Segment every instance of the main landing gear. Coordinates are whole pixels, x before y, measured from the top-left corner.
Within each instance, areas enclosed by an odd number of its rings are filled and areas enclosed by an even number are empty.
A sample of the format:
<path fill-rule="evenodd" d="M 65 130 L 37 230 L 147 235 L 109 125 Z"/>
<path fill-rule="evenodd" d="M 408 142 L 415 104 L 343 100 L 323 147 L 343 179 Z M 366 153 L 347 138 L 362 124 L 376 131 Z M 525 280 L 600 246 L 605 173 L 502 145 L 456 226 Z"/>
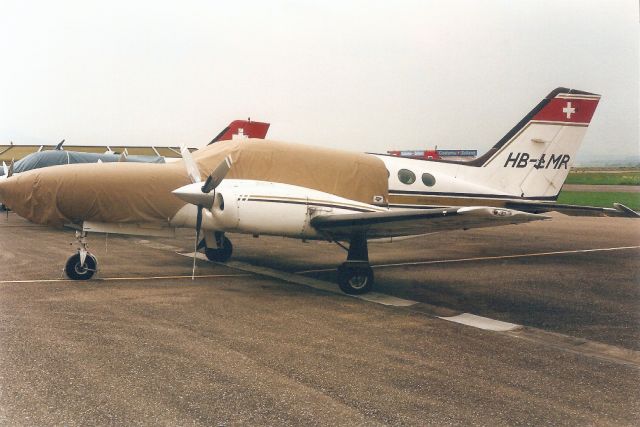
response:
<path fill-rule="evenodd" d="M 348 294 L 363 294 L 368 292 L 372 289 L 374 282 L 374 278 L 373 271 L 369 264 L 367 240 L 365 234 L 358 234 L 351 237 L 348 253 L 347 261 L 339 266 L 337 270 L 338 276 L 338 283 L 341 290 Z"/>
<path fill-rule="evenodd" d="M 221 232 L 213 232 L 215 233 L 206 232 L 204 238 L 200 242 L 197 249 L 203 249 L 206 256 L 210 261 L 219 262 L 226 262 L 231 257 L 233 250 L 233 246 L 230 240 Z M 214 243 L 216 247 L 212 247 Z"/>
<path fill-rule="evenodd" d="M 87 251 L 86 232 L 82 231 L 76 231 L 76 238 L 80 247 L 79 248 L 77 253 L 68 258 L 64 270 L 68 278 L 75 280 L 87 280 L 91 278 L 97 270 L 97 258 Z"/>

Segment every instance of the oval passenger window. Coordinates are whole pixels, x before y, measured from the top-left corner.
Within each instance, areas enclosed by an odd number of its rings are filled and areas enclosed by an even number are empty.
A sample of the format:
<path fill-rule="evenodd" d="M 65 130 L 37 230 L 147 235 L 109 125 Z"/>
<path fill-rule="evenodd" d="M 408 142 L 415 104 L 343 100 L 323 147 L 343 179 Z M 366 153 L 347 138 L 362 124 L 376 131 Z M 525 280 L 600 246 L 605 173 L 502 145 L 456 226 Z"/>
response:
<path fill-rule="evenodd" d="M 425 186 L 429 186 L 430 187 L 434 185 L 435 185 L 436 181 L 434 176 L 428 173 L 423 173 L 422 176 L 422 182 L 423 182 Z"/>
<path fill-rule="evenodd" d="M 408 185 L 412 184 L 416 181 L 416 177 L 414 173 L 412 171 L 405 169 L 401 169 L 398 173 L 398 177 L 401 182 Z"/>

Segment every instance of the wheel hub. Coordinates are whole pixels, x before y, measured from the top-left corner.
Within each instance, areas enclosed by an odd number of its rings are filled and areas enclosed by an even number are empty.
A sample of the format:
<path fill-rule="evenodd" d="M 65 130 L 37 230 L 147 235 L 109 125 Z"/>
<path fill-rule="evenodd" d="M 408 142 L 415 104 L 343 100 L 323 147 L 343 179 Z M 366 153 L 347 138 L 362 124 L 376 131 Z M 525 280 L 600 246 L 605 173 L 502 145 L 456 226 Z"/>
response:
<path fill-rule="evenodd" d="M 355 289 L 361 289 L 366 286 L 367 282 L 368 282 L 368 278 L 366 275 L 362 274 L 356 274 L 349 280 L 349 284 Z"/>
<path fill-rule="evenodd" d="M 82 265 L 81 266 L 79 262 L 75 264 L 74 268 L 77 274 L 85 274 L 88 270 L 86 263 Z"/>

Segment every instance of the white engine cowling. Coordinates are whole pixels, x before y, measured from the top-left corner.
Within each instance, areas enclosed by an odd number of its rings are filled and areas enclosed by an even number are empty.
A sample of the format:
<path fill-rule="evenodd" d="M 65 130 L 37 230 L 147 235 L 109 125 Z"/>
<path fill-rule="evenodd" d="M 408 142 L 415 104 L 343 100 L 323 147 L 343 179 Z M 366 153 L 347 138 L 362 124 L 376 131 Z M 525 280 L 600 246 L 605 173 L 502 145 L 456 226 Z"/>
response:
<path fill-rule="evenodd" d="M 224 191 L 217 191 L 215 195 L 213 204 L 210 210 L 214 225 L 215 230 L 234 231 L 238 228 L 240 220 L 240 210 L 238 200 L 238 196 L 233 191 L 228 190 Z"/>
<path fill-rule="evenodd" d="M 308 216 L 306 198 L 274 195 L 272 187 L 269 195 L 252 195 L 238 194 L 233 187 L 216 192 L 211 212 L 214 228 L 218 230 L 250 234 L 279 235 L 302 238 L 316 236 L 315 231 L 308 229 Z"/>

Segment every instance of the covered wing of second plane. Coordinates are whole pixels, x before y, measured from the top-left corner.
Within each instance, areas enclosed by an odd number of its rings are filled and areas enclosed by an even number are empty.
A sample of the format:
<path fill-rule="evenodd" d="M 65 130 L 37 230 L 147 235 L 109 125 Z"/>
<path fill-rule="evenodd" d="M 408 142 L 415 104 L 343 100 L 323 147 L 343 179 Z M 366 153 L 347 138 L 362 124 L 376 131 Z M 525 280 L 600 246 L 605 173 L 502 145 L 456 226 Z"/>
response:
<path fill-rule="evenodd" d="M 538 220 L 547 219 L 547 216 L 508 209 L 489 207 L 475 207 L 455 207 L 447 208 L 394 210 L 379 212 L 370 212 L 349 214 L 321 215 L 314 217 L 311 221 L 311 225 L 319 231 L 335 240 L 348 240 L 355 234 L 365 233 L 369 239 L 418 235 L 444 231 L 459 230 L 515 224 Z"/>

